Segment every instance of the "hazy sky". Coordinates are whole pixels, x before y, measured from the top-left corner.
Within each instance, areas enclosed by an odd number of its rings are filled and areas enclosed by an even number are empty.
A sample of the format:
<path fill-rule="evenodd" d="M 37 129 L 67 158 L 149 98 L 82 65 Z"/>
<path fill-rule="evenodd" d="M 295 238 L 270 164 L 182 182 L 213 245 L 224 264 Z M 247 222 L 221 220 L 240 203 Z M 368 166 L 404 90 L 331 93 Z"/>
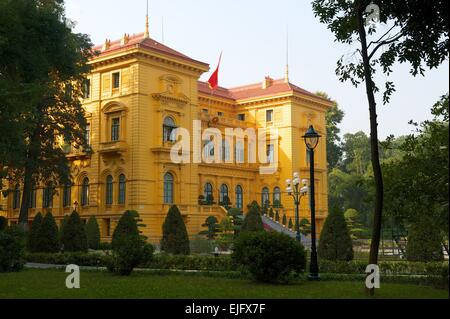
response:
<path fill-rule="evenodd" d="M 230 87 L 262 81 L 264 76 L 269 75 L 275 78 L 283 78 L 286 61 L 286 30 L 289 25 L 289 37 L 290 73 L 291 82 L 313 92 L 324 91 L 337 101 L 346 114 L 341 127 L 343 133 L 360 131 L 369 132 L 369 122 L 368 107 L 364 87 L 355 88 L 348 83 L 341 83 L 335 74 L 336 62 L 342 55 L 351 52 L 352 48 L 336 43 L 330 31 L 314 17 L 309 0 L 165 0 L 149 0 L 150 34 L 156 41 L 162 41 L 163 27 L 165 44 L 191 57 L 210 64 L 212 69 L 216 66 L 219 54 L 223 50 L 222 66 L 219 81 L 221 86 Z M 406 65 L 397 66 L 391 79 L 397 84 L 397 90 L 388 106 L 383 106 L 379 99 L 379 122 L 380 140 L 391 134 L 396 136 L 410 133 L 412 128 L 407 124 L 409 120 L 421 121 L 430 118 L 430 109 L 440 96 L 449 91 L 449 66 L 447 61 L 438 69 L 427 72 L 425 77 L 412 78 Z M 67 16 L 77 22 L 76 31 L 89 34 L 95 44 L 103 43 L 105 39 L 118 39 L 125 33 L 144 32 L 146 0 L 66 0 Z M 205 74 L 201 79 L 206 80 L 210 74 Z M 380 76 L 379 80 L 385 80 L 385 76 Z"/>

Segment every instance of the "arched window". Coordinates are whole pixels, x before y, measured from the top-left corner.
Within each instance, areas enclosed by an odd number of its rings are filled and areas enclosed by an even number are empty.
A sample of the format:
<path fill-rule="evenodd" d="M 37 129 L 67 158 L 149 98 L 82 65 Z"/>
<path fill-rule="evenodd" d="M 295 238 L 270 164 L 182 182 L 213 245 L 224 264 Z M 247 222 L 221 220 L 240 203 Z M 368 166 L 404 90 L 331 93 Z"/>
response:
<path fill-rule="evenodd" d="M 37 185 L 33 184 L 28 200 L 29 206 L 28 204 L 28 208 L 36 208 L 36 201 L 37 193 L 36 186 Z"/>
<path fill-rule="evenodd" d="M 224 139 L 223 141 L 222 139 L 222 144 L 221 157 L 223 162 L 226 163 L 231 161 L 230 146 L 230 145 L 229 141 Z"/>
<path fill-rule="evenodd" d="M 219 200 L 220 204 L 229 204 L 225 202 L 226 200 L 229 201 L 228 192 L 228 186 L 226 184 L 222 184 L 220 188 L 220 193 Z"/>
<path fill-rule="evenodd" d="M 106 205 L 112 205 L 113 203 L 113 177 L 110 175 L 108 175 L 106 180 L 105 195 L 105 201 Z"/>
<path fill-rule="evenodd" d="M 85 177 L 82 182 L 81 199 L 81 206 L 85 207 L 89 205 L 89 179 L 86 177 Z"/>
<path fill-rule="evenodd" d="M 54 191 L 52 183 L 50 183 L 44 188 L 43 193 L 43 208 L 51 208 L 53 205 L 53 199 Z"/>
<path fill-rule="evenodd" d="M 15 190 L 14 188 L 13 199 L 13 209 L 17 209 L 20 208 L 20 196 L 21 194 L 19 185 L 16 185 Z"/>
<path fill-rule="evenodd" d="M 261 205 L 262 207 L 266 207 L 270 204 L 269 189 L 266 187 L 265 186 L 262 190 L 261 199 Z"/>
<path fill-rule="evenodd" d="M 208 204 L 212 204 L 213 200 L 213 188 L 211 184 L 210 183 L 206 183 L 204 187 L 204 195 L 205 199 Z"/>
<path fill-rule="evenodd" d="M 69 184 L 64 185 L 63 192 L 63 207 L 70 207 L 71 205 L 71 183 L 67 183 Z"/>
<path fill-rule="evenodd" d="M 243 207 L 243 190 L 241 186 L 239 184 L 236 188 L 236 206 L 238 209 L 242 209 Z"/>
<path fill-rule="evenodd" d="M 245 149 L 244 142 L 240 141 L 238 141 L 236 142 L 235 153 L 235 158 L 236 163 L 241 164 L 245 163 Z"/>
<path fill-rule="evenodd" d="M 126 192 L 126 180 L 125 175 L 121 174 L 119 177 L 119 203 L 120 205 L 124 205 L 125 204 Z"/>
<path fill-rule="evenodd" d="M 163 128 L 163 141 L 164 143 L 169 142 L 175 142 L 175 135 L 173 134 L 175 129 L 177 128 L 175 123 L 173 119 L 171 117 L 167 117 L 164 119 Z"/>
<path fill-rule="evenodd" d="M 167 204 L 173 204 L 174 200 L 174 178 L 172 174 L 170 173 L 166 173 L 164 177 L 164 203 Z"/>
<path fill-rule="evenodd" d="M 273 205 L 278 207 L 281 206 L 281 189 L 279 187 L 275 187 L 273 193 Z"/>

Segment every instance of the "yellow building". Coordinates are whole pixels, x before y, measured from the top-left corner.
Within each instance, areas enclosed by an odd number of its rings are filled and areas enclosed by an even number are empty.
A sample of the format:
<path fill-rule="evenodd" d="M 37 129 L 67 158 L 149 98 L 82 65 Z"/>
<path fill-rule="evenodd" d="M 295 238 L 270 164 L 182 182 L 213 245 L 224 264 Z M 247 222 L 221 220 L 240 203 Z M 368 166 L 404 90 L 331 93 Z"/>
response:
<path fill-rule="evenodd" d="M 131 36 L 127 35 L 116 41 L 108 41 L 95 48 L 101 53 L 91 60 L 92 72 L 88 78 L 83 104 L 86 110 L 88 123 L 86 133 L 92 152 L 67 148 L 72 170 L 73 185 L 59 187 L 55 195 L 46 187 L 33 190 L 30 212 L 30 221 L 36 212 L 50 210 L 59 221 L 76 208 L 84 220 L 95 214 L 99 223 L 103 240 L 108 240 L 121 214 L 126 210 L 137 210 L 146 226 L 144 233 L 153 242 L 159 241 L 162 233 L 162 224 L 171 205 L 176 204 L 183 215 L 190 235 L 197 235 L 202 229 L 201 225 L 209 215 L 214 215 L 221 219 L 227 211 L 219 204 L 227 195 L 234 207 L 244 208 L 253 201 L 281 203 L 280 216 L 294 217 L 293 199 L 284 192 L 286 179 L 291 178 L 294 172 L 300 172 L 302 178 L 309 178 L 309 166 L 305 144 L 301 137 L 312 124 L 323 137 L 316 150 L 316 191 L 317 225 L 319 233 L 327 213 L 326 127 L 325 112 L 333 103 L 289 83 L 288 78 L 277 80 L 267 77 L 260 83 L 228 89 L 220 87 L 212 91 L 207 84 L 199 81 L 200 76 L 209 70 L 208 64 L 192 59 L 152 39 L 146 33 Z M 274 174 L 261 174 L 257 164 L 216 164 L 194 163 L 174 164 L 169 155 L 174 142 L 171 131 L 178 126 L 192 130 L 194 120 L 201 120 L 202 128 L 215 127 L 223 132 L 227 128 L 278 128 L 279 138 L 275 141 L 268 141 L 279 151 L 278 168 Z M 17 222 L 20 205 L 20 188 L 10 192 L 8 197 L 1 196 L 0 206 L 5 207 L 11 222 Z M 300 216 L 308 218 L 310 213 L 306 197 L 301 204 Z M 233 152 L 239 156 L 247 158 L 247 152 Z M 213 200 L 214 204 L 209 204 L 207 200 Z"/>

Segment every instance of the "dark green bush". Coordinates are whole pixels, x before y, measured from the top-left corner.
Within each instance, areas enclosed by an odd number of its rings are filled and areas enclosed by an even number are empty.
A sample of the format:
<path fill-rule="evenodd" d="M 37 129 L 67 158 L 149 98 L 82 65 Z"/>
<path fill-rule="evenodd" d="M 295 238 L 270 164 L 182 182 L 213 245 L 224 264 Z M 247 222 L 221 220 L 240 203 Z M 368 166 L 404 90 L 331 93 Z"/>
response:
<path fill-rule="evenodd" d="M 8 221 L 5 217 L 1 216 L 0 217 L 0 231 L 5 230 L 8 225 Z"/>
<path fill-rule="evenodd" d="M 63 229 L 61 241 L 62 241 L 64 251 L 70 252 L 87 251 L 88 247 L 87 242 L 87 238 L 85 230 L 85 226 L 78 213 L 74 211 L 70 216 L 66 223 L 64 224 Z"/>
<path fill-rule="evenodd" d="M 12 226 L 0 231 L 0 272 L 11 272 L 18 271 L 22 269 L 25 262 L 24 255 L 25 257 L 25 247 L 26 241 L 24 232 L 17 226 Z"/>
<path fill-rule="evenodd" d="M 331 211 L 325 222 L 320 238 L 318 249 L 318 256 L 323 259 L 338 261 L 342 260 L 345 261 L 349 261 L 353 259 L 354 255 L 352 241 L 345 219 L 343 214 L 339 209 L 335 207 Z"/>
<path fill-rule="evenodd" d="M 139 228 L 140 224 L 139 214 L 135 211 L 127 211 L 122 216 L 113 234 L 112 249 L 113 247 L 112 253 L 108 262 L 108 269 L 113 272 L 123 276 L 127 276 L 130 275 L 134 268 L 151 260 L 154 250 L 152 245 L 146 243 L 146 238 L 140 234 Z"/>
<path fill-rule="evenodd" d="M 242 225 L 241 232 L 255 232 L 264 231 L 264 227 L 262 221 L 260 211 L 258 206 L 256 205 L 251 205 Z"/>
<path fill-rule="evenodd" d="M 435 230 L 436 229 L 430 226 L 431 225 L 423 220 L 419 222 L 412 225 L 409 230 L 408 241 L 406 251 L 406 256 L 408 261 L 419 261 L 423 262 L 436 261 L 443 261 L 444 257 L 441 243 L 442 239 L 439 232 Z"/>
<path fill-rule="evenodd" d="M 32 223 L 31 227 L 28 233 L 27 241 L 27 245 L 28 251 L 33 252 L 38 252 L 39 250 L 39 234 L 43 219 L 42 215 L 39 211 L 35 216 Z"/>
<path fill-rule="evenodd" d="M 112 248 L 112 247 L 111 243 L 105 242 L 100 242 L 98 249 L 99 250 L 111 250 Z"/>
<path fill-rule="evenodd" d="M 88 248 L 95 250 L 98 250 L 100 245 L 100 231 L 99 226 L 95 217 L 96 216 L 91 216 L 86 224 L 85 228 L 86 232 L 87 240 L 88 244 Z"/>
<path fill-rule="evenodd" d="M 264 282 L 280 282 L 284 283 L 289 281 L 293 275 L 298 274 L 304 271 L 306 263 L 306 256 L 305 251 L 302 245 L 286 235 L 274 232 L 270 233 L 264 232 L 247 232 L 240 235 L 234 246 L 232 258 L 235 263 L 244 267 L 256 280 Z"/>
<path fill-rule="evenodd" d="M 60 251 L 59 231 L 55 220 L 52 214 L 48 212 L 43 219 L 38 231 L 37 237 L 37 242 L 36 246 L 37 250 L 36 252 L 42 252 L 55 253 Z"/>
<path fill-rule="evenodd" d="M 170 208 L 162 227 L 163 232 L 163 236 L 161 240 L 161 250 L 167 253 L 178 255 L 190 255 L 190 250 L 189 239 L 185 224 L 178 207 L 175 205 Z"/>

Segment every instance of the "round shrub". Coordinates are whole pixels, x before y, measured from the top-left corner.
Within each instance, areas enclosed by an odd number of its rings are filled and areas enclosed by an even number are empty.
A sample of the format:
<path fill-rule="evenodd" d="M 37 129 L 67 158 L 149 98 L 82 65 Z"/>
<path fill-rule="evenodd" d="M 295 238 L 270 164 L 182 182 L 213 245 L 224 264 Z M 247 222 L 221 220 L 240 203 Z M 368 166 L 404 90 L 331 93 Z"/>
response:
<path fill-rule="evenodd" d="M 343 213 L 337 208 L 333 208 L 326 220 L 321 234 L 318 249 L 318 256 L 322 259 L 337 261 L 348 261 L 353 260 L 354 254 L 352 241 Z"/>
<path fill-rule="evenodd" d="M 0 232 L 0 272 L 9 272 L 18 271 L 22 269 L 25 262 L 25 245 L 26 241 L 24 232 L 17 226 L 11 226 Z"/>
<path fill-rule="evenodd" d="M 88 248 L 95 250 L 98 250 L 100 245 L 100 231 L 99 226 L 95 217 L 96 216 L 91 216 L 88 221 L 86 225 L 86 233 L 88 245 Z"/>
<path fill-rule="evenodd" d="M 257 281 L 287 283 L 292 277 L 292 275 L 298 274 L 304 271 L 306 263 L 306 254 L 303 246 L 288 236 L 284 234 L 273 232 L 247 232 L 241 234 L 235 243 L 232 258 L 233 262 L 244 267 L 244 270 L 249 272 Z"/>
<path fill-rule="evenodd" d="M 59 251 L 60 249 L 59 234 L 57 225 L 53 216 L 49 211 L 43 219 L 38 231 L 37 246 L 37 252 L 42 252 L 55 253 Z"/>
<path fill-rule="evenodd" d="M 35 216 L 32 223 L 31 227 L 28 233 L 27 244 L 28 251 L 33 252 L 39 252 L 39 234 L 43 219 L 42 215 L 39 211 Z"/>
<path fill-rule="evenodd" d="M 441 238 L 438 231 L 431 227 L 429 223 L 421 221 L 412 225 L 409 230 L 408 240 L 406 250 L 406 256 L 408 261 L 420 261 L 424 262 L 437 261 L 443 261 L 444 259 L 443 251 L 442 249 Z"/>
<path fill-rule="evenodd" d="M 178 207 L 175 205 L 170 208 L 162 227 L 163 232 L 163 236 L 161 240 L 161 250 L 167 253 L 178 255 L 190 255 L 190 250 L 189 239 L 186 227 Z"/>
<path fill-rule="evenodd" d="M 87 238 L 85 230 L 85 226 L 78 213 L 74 211 L 70 216 L 66 223 L 65 223 L 63 227 L 62 236 L 61 240 L 64 247 L 64 251 L 72 252 L 83 251 L 87 251 L 88 248 L 87 243 Z"/>
<path fill-rule="evenodd" d="M 127 276 L 130 275 L 134 268 L 140 265 L 142 265 L 151 261 L 154 249 L 152 245 L 146 243 L 146 237 L 141 235 L 140 236 L 138 221 L 139 223 L 139 214 L 134 211 L 127 211 L 122 216 L 113 234 L 113 239 L 112 246 L 113 250 L 108 263 L 108 269 L 113 272 L 123 276 Z"/>
<path fill-rule="evenodd" d="M 245 217 L 245 218 L 242 225 L 241 232 L 253 232 L 264 231 L 264 227 L 263 225 L 259 208 L 257 205 L 254 204 L 250 206 L 249 211 Z"/>

